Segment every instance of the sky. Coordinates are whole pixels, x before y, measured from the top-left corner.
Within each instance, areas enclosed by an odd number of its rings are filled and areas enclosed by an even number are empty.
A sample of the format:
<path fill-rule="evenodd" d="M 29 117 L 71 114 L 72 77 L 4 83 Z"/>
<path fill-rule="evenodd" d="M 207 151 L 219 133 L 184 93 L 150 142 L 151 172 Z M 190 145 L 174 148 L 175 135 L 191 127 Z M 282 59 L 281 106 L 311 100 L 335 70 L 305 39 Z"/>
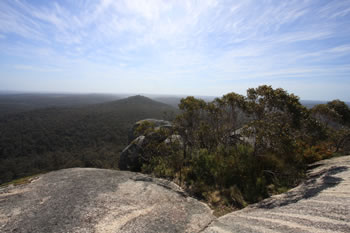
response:
<path fill-rule="evenodd" d="M 0 87 L 2 91 L 104 93 L 142 93 L 188 95 L 219 96 L 231 92 L 246 94 L 246 89 L 265 84 L 283 88 L 289 92 L 298 95 L 301 99 L 320 100 L 339 99 L 350 102 L 350 0 L 342 0 L 180 0 L 62 0 L 58 1 L 36 0 L 0 0 Z"/>

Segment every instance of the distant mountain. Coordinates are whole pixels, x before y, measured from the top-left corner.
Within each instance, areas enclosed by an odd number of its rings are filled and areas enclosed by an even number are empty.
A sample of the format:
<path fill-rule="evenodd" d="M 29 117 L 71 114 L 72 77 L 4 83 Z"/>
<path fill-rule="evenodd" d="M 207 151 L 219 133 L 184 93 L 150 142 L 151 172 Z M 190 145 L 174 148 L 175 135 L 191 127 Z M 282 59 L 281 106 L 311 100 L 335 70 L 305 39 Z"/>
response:
<path fill-rule="evenodd" d="M 169 107 L 169 105 L 156 100 L 151 100 L 153 99 L 144 96 L 138 95 L 134 96 L 133 96 L 119 100 L 120 101 L 115 101 L 115 103 L 122 104 L 129 104 L 136 105 L 143 104 L 150 105 L 154 106 L 154 105 L 166 107 Z M 109 102 L 108 104 L 110 104 Z"/>
<path fill-rule="evenodd" d="M 134 96 L 125 99 L 99 104 L 94 104 L 81 107 L 53 107 L 33 110 L 14 114 L 3 115 L 0 119 L 0 183 L 29 174 L 69 167 L 95 167 L 108 168 L 117 167 L 118 156 L 120 151 L 126 146 L 127 142 L 128 131 L 136 121 L 147 118 L 154 118 L 161 119 L 174 117 L 178 109 L 142 96 Z"/>

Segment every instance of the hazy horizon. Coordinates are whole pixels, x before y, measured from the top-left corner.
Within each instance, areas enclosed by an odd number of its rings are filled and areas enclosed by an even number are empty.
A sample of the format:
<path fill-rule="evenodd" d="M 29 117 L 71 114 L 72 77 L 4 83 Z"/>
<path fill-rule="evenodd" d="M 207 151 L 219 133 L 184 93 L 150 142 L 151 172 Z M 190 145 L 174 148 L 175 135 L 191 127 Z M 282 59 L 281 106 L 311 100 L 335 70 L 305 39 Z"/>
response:
<path fill-rule="evenodd" d="M 201 1 L 189 0 L 172 1 L 158 0 L 123 0 L 115 1 L 109 0 L 45 1 L 5 0 L 0 2 L 0 89 L 4 91 L 86 94 L 131 94 L 185 96 L 189 95 L 213 97 L 235 92 L 245 95 L 248 88 L 253 88 L 263 84 L 271 85 L 275 88 L 281 87 L 305 100 L 325 101 L 337 99 L 350 102 L 350 1 L 324 1 L 320 0 L 310 1 L 264 1 L 252 0 L 246 1 L 206 0 Z"/>
<path fill-rule="evenodd" d="M 63 95 L 61 96 L 70 95 L 78 95 L 76 96 L 82 95 L 80 96 L 89 95 L 93 95 L 100 96 L 98 95 L 114 96 L 118 96 L 121 98 L 126 98 L 139 95 L 147 97 L 155 100 L 159 100 L 156 98 L 183 98 L 189 96 L 193 96 L 197 98 L 201 98 L 207 101 L 210 101 L 218 97 L 222 97 L 222 95 L 220 96 L 214 96 L 196 95 L 174 94 L 149 93 L 113 93 L 103 92 L 99 93 L 91 92 L 64 92 L 56 91 L 58 92 L 32 91 L 29 92 L 25 91 L 8 91 L 0 90 L 0 95 L 34 95 L 32 96 L 39 95 Z M 314 104 L 323 103 L 325 103 L 329 101 L 336 100 L 334 99 L 303 99 L 299 97 L 300 101 L 304 104 L 310 102 Z M 350 101 L 339 99 L 343 101 L 350 106 Z"/>

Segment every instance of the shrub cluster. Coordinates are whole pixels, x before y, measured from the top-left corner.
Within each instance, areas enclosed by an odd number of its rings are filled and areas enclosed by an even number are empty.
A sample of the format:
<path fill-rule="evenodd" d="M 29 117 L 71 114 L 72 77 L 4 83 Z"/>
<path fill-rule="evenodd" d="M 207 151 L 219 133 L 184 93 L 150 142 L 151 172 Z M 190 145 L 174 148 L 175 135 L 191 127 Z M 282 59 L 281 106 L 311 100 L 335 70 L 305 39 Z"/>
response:
<path fill-rule="evenodd" d="M 281 192 L 296 185 L 303 177 L 308 164 L 315 161 L 329 157 L 335 153 L 340 153 L 344 151 L 344 146 L 349 138 L 349 108 L 340 101 L 333 101 L 321 107 L 317 106 L 310 110 L 301 105 L 297 96 L 288 93 L 282 89 L 274 89 L 270 86 L 247 89 L 247 97 L 234 93 L 230 93 L 209 103 L 193 97 L 184 98 L 179 105 L 181 112 L 174 121 L 174 129 L 156 129 L 149 126 L 140 126 L 138 130 L 143 131 L 143 135 L 152 135 L 144 149 L 142 171 L 160 177 L 172 179 L 192 194 L 207 201 L 211 205 L 219 211 L 223 208 L 240 208 L 273 194 Z M 159 140 L 159 138 L 172 138 L 175 136 L 181 140 Z"/>

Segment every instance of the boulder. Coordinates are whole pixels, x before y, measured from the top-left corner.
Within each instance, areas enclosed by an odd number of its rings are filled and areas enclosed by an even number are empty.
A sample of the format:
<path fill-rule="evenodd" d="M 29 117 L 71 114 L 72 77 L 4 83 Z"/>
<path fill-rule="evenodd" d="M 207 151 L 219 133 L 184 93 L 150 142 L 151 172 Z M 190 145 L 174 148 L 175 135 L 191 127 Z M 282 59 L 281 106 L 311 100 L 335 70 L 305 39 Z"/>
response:
<path fill-rule="evenodd" d="M 0 187 L 0 232 L 13 232 L 24 233 L 28 232 L 45 233 L 62 233 L 66 232 L 85 233 L 97 233 L 122 232 L 126 233 L 159 232 L 201 232 L 214 218 L 209 207 L 203 203 L 186 195 L 177 184 L 164 180 L 152 178 L 148 176 L 136 173 L 103 169 L 83 168 L 71 168 L 48 173 L 37 177 L 26 184 L 15 186 Z"/>

